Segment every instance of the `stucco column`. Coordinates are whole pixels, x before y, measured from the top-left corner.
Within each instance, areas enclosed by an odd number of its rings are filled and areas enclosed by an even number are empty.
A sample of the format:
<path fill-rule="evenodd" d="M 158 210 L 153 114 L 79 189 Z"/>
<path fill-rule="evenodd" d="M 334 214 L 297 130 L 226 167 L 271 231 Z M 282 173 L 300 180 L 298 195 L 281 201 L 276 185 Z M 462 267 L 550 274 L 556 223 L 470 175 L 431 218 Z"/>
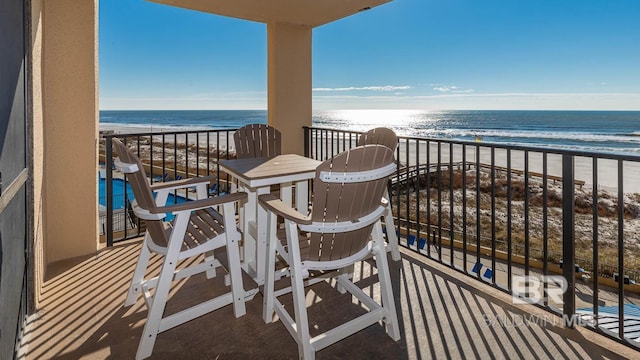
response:
<path fill-rule="evenodd" d="M 98 118 L 97 31 L 98 11 L 97 0 L 56 0 L 42 2 L 42 83 L 43 179 L 44 185 L 42 195 L 44 244 L 47 263 L 93 253 L 97 250 L 98 229 L 97 222 L 97 152 Z"/>
<path fill-rule="evenodd" d="M 311 62 L 312 36 L 312 27 L 280 23 L 271 23 L 267 25 L 268 41 L 268 124 L 278 129 L 284 134 L 282 146 L 282 152 L 303 154 L 304 149 L 303 132 L 302 126 L 311 126 L 312 117 L 312 66 Z"/>

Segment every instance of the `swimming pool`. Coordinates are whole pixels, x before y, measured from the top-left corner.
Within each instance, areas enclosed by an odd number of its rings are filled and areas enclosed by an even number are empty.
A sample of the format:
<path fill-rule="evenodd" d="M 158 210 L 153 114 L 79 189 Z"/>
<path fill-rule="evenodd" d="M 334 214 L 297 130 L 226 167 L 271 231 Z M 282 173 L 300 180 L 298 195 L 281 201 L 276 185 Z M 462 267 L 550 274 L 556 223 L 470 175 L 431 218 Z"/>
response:
<path fill-rule="evenodd" d="M 112 193 L 112 205 L 114 210 L 124 209 L 125 205 L 125 199 L 133 202 L 134 195 L 129 183 L 125 183 L 124 179 L 112 179 L 112 184 L 113 188 Z M 106 179 L 103 178 L 99 178 L 99 204 L 106 207 Z M 175 196 L 170 193 L 167 200 L 167 204 L 180 203 L 186 202 L 186 198 L 179 196 Z M 125 190 L 125 185 L 126 187 L 126 193 Z"/>

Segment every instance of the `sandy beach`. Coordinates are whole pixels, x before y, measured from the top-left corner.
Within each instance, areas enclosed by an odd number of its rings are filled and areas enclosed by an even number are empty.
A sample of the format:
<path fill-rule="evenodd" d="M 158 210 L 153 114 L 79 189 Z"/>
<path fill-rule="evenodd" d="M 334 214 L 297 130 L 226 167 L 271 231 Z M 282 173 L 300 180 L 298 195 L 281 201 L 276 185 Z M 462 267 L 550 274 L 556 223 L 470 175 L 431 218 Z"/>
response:
<path fill-rule="evenodd" d="M 599 190 L 617 193 L 618 185 L 618 161 L 606 159 L 599 159 L 597 165 L 598 169 L 597 180 Z M 624 161 L 623 166 L 624 171 L 623 180 L 623 188 L 625 193 L 640 193 L 640 162 Z M 409 145 L 409 154 L 407 158 L 407 145 L 402 141 L 399 147 L 399 161 L 403 164 L 415 165 L 418 158 L 421 163 L 426 163 L 427 155 L 426 143 L 420 143 L 419 151 L 416 150 L 416 142 L 411 141 Z M 583 157 L 576 157 L 574 170 L 575 180 L 584 181 L 585 187 L 592 188 L 594 183 L 593 168 L 593 159 Z M 100 131 L 112 131 L 117 134 L 154 132 L 167 131 L 176 131 L 176 128 L 164 129 L 159 127 L 128 125 L 100 124 Z M 210 136 L 209 140 L 210 146 L 220 150 L 234 152 L 233 138 L 227 139 L 227 131 L 221 131 L 215 136 Z M 562 156 L 555 154 L 549 154 L 547 158 L 547 174 L 554 177 L 562 177 Z M 529 155 L 529 172 L 541 174 L 543 171 L 543 164 L 542 153 L 531 151 Z M 510 155 L 511 159 L 511 170 L 524 170 L 525 166 L 524 151 L 512 150 Z M 495 154 L 495 165 L 499 167 L 507 167 L 507 149 L 496 149 Z M 484 164 L 491 164 L 491 153 L 489 148 L 480 143 L 480 162 Z M 450 158 L 450 148 L 448 143 L 442 143 L 440 147 L 440 163 L 448 163 Z M 432 165 L 438 162 L 438 143 L 430 142 L 429 159 Z M 452 159 L 454 163 L 462 162 L 463 150 L 461 145 L 453 145 Z M 476 146 L 466 146 L 466 162 L 471 163 L 475 162 L 476 156 Z M 207 134 L 201 134 L 198 142 L 203 145 L 207 143 Z M 196 143 L 196 135 L 190 135 L 188 141 L 191 145 Z M 178 142 L 186 143 L 185 136 L 181 135 L 177 137 Z M 190 127 L 182 129 L 191 131 L 199 129 Z M 157 136 L 154 140 L 161 141 L 161 136 Z M 170 143 L 174 139 L 170 137 L 166 139 Z M 233 136 L 231 131 L 228 136 Z"/>
<path fill-rule="evenodd" d="M 154 133 L 183 131 L 187 132 L 194 131 L 201 131 L 206 132 L 212 130 L 208 128 L 184 127 L 185 128 L 167 127 L 168 128 L 159 127 L 136 125 L 100 124 L 100 132 L 112 132 L 116 134 Z M 219 150 L 234 151 L 233 138 L 232 140 L 233 131 L 229 131 L 229 138 L 226 130 L 221 130 L 214 135 L 209 135 L 209 145 Z M 207 137 L 206 133 L 202 133 L 197 140 L 199 144 L 203 145 L 207 144 Z M 196 135 L 191 133 L 188 137 L 189 144 L 196 144 Z M 177 143 L 186 143 L 185 134 L 177 135 Z M 166 142 L 173 142 L 173 136 L 164 137 Z M 154 141 L 162 141 L 162 135 L 154 136 Z"/>
<path fill-rule="evenodd" d="M 616 193 L 618 188 L 618 161 L 609 159 L 599 159 L 597 164 L 598 170 L 597 179 L 598 189 Z M 623 188 L 625 193 L 640 193 L 640 162 L 624 161 L 623 166 L 624 171 L 623 178 Z M 593 187 L 594 182 L 593 169 L 593 159 L 584 157 L 575 157 L 574 172 L 575 180 L 584 181 L 586 187 Z M 407 154 L 406 145 L 401 143 L 399 147 L 400 151 L 399 160 L 404 164 L 415 165 L 417 157 L 422 164 L 427 160 L 427 149 L 423 142 L 420 145 L 418 157 L 414 141 L 409 144 L 409 157 L 407 162 Z M 562 177 L 562 156 L 557 154 L 548 154 L 547 159 L 547 174 L 554 177 Z M 543 174 L 543 153 L 531 151 L 529 155 L 528 169 L 530 173 Z M 511 150 L 510 157 L 512 170 L 525 170 L 525 151 Z M 496 149 L 494 166 L 506 168 L 508 156 L 506 149 Z M 450 148 L 448 143 L 442 143 L 440 147 L 440 160 L 444 165 L 450 161 Z M 491 149 L 480 144 L 480 162 L 484 164 L 491 164 Z M 461 145 L 453 145 L 452 163 L 462 162 L 463 156 L 463 149 Z M 436 164 L 438 160 L 438 144 L 431 142 L 429 152 L 430 164 Z M 466 163 L 472 163 L 476 162 L 476 146 L 466 146 Z"/>

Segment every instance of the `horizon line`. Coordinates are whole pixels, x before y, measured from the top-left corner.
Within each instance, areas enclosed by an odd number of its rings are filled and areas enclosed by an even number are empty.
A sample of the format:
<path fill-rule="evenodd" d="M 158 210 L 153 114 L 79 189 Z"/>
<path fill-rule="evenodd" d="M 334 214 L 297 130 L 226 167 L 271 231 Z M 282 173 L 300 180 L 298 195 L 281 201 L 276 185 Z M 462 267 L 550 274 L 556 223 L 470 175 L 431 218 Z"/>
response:
<path fill-rule="evenodd" d="M 312 112 L 321 111 L 418 111 L 422 112 L 459 111 L 526 111 L 537 112 L 556 111 L 579 112 L 640 112 L 640 109 L 422 109 L 400 108 L 376 108 L 346 109 L 340 109 L 318 109 L 312 110 Z M 228 109 L 99 109 L 99 111 L 268 111 L 268 109 L 261 109 L 257 108 L 249 109 L 238 109 L 230 108 Z"/>

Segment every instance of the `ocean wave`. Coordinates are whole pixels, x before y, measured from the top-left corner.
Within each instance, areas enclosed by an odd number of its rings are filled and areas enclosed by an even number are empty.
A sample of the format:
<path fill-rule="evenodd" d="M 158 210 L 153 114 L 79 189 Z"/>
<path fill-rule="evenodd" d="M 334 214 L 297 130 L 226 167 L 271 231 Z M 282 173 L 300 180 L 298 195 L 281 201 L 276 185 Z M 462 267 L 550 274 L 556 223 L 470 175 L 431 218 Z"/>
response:
<path fill-rule="evenodd" d="M 600 134 L 585 132 L 551 132 L 529 131 L 489 130 L 457 129 L 425 129 L 419 132 L 420 136 L 435 137 L 460 138 L 466 138 L 478 136 L 485 138 L 500 138 L 507 139 L 511 138 L 534 139 L 539 139 L 539 143 L 545 140 L 565 140 L 583 142 L 605 142 L 628 143 L 636 143 L 640 145 L 640 134 L 636 135 L 626 134 Z M 411 133 L 416 134 L 415 130 Z"/>

